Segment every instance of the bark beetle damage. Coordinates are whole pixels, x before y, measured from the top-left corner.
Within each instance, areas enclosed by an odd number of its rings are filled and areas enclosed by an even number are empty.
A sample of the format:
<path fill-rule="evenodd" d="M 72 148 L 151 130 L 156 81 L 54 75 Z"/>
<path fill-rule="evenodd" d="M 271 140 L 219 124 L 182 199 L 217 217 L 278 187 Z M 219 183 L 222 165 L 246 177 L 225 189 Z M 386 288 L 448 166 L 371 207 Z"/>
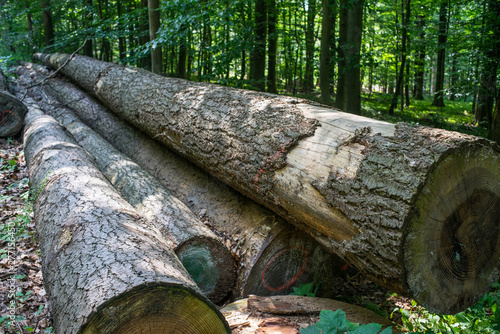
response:
<path fill-rule="evenodd" d="M 366 259 L 366 269 L 374 268 L 371 275 L 387 271 L 387 277 L 393 277 L 395 282 L 401 279 L 402 269 L 400 259 L 405 232 L 404 224 L 430 172 L 438 162 L 446 156 L 450 150 L 457 147 L 463 142 L 478 141 L 475 137 L 442 130 L 400 123 L 396 127 L 394 137 L 384 137 L 378 134 L 362 138 L 367 142 L 366 152 L 354 179 L 346 178 L 335 172 L 330 173 L 327 182 L 317 182 L 312 185 L 325 197 L 329 205 L 340 211 L 352 220 L 361 233 L 345 248 L 359 259 Z M 373 262 L 374 256 L 386 260 Z"/>

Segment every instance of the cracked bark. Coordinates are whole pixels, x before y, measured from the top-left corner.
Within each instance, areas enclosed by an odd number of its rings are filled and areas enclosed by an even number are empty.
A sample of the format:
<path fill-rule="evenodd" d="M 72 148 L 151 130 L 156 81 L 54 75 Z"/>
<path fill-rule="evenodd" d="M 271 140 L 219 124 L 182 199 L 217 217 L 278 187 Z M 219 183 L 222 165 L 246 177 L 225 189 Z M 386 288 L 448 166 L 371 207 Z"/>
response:
<path fill-rule="evenodd" d="M 22 102 L 8 91 L 8 84 L 6 78 L 0 70 L 0 137 L 5 137 L 5 138 L 14 136 L 19 133 L 24 125 L 24 119 L 27 109 Z"/>
<path fill-rule="evenodd" d="M 102 71 L 103 64 L 93 59 L 97 78 L 91 91 L 115 113 L 244 194 L 263 204 L 297 225 L 307 226 L 311 235 L 382 285 L 414 298 L 430 310 L 439 313 L 459 312 L 477 301 L 499 277 L 500 236 L 496 227 L 500 222 L 500 148 L 492 142 L 479 138 L 441 130 L 390 124 L 312 105 L 303 100 L 160 77 L 140 70 L 110 64 Z M 374 131 L 363 138 L 356 135 L 356 130 L 369 126 Z M 81 57 L 76 57 L 70 62 L 77 70 Z M 66 75 L 75 80 L 77 74 L 67 71 Z M 48 64 L 63 55 L 50 56 Z"/>
<path fill-rule="evenodd" d="M 165 326 L 206 333 L 230 333 L 229 329 L 223 317 L 207 298 L 203 297 L 173 252 L 166 244 L 155 227 L 144 220 L 126 203 L 98 170 L 92 159 L 63 129 L 52 117 L 40 115 L 40 110 L 36 108 L 29 114 L 25 137 L 25 151 L 30 174 L 30 182 L 37 195 L 34 204 L 34 213 L 40 245 L 43 266 L 44 284 L 50 298 L 55 331 L 59 333 L 99 333 L 108 332 L 133 333 L 147 329 L 150 333 L 163 332 Z"/>
<path fill-rule="evenodd" d="M 343 281 L 340 277 L 348 273 L 345 269 L 346 263 L 299 230 L 294 228 L 272 212 L 241 195 L 187 161 L 120 120 L 107 109 L 69 83 L 51 78 L 43 88 L 47 95 L 71 107 L 80 118 L 123 152 L 131 157 L 151 173 L 167 188 L 208 224 L 224 237 L 238 261 L 238 279 L 234 293 L 235 297 L 251 294 L 268 295 L 290 293 L 294 287 L 311 282 L 319 277 L 323 283 L 318 291 L 318 296 L 331 297 L 335 295 L 335 287 Z M 37 81 L 42 77 L 31 71 L 29 74 Z"/>

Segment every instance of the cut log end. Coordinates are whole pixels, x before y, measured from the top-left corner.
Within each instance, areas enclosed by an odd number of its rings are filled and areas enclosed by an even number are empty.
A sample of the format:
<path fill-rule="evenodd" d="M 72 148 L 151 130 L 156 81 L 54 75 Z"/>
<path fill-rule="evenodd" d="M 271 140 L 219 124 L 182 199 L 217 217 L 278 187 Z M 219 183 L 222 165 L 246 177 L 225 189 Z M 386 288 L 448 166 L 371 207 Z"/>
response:
<path fill-rule="evenodd" d="M 27 112 L 27 109 L 22 102 L 10 94 L 2 91 L 0 91 L 0 137 L 11 137 L 16 135 L 21 130 L 24 125 L 24 117 Z"/>
<path fill-rule="evenodd" d="M 318 296 L 327 297 L 333 296 L 338 285 L 343 283 L 341 277 L 349 266 L 344 260 L 329 252 L 311 238 L 298 229 L 291 230 L 285 229 L 271 240 L 260 256 L 250 272 L 243 291 L 244 296 L 255 294 L 263 296 L 281 295 L 291 293 L 294 287 L 314 282 L 319 284 Z"/>
<path fill-rule="evenodd" d="M 99 309 L 80 333 L 84 334 L 91 333 L 120 333 L 124 334 L 149 333 L 204 333 L 208 334 L 231 333 L 221 314 L 204 302 L 202 297 L 184 287 L 163 285 L 146 285 L 135 289 L 110 301 Z"/>
<path fill-rule="evenodd" d="M 221 243 L 216 242 L 210 238 L 192 238 L 175 249 L 176 254 L 187 271 L 205 296 L 215 303 L 221 302 L 227 297 L 233 286 L 235 281 L 235 260 L 227 248 Z"/>
<path fill-rule="evenodd" d="M 466 147 L 461 153 L 448 156 L 438 166 L 423 189 L 416 203 L 416 209 L 410 221 L 404 258 L 408 286 L 414 298 L 431 311 L 446 314 L 457 313 L 477 302 L 495 281 L 499 279 L 500 235 L 498 228 L 500 224 L 500 159 L 497 152 L 487 147 Z"/>

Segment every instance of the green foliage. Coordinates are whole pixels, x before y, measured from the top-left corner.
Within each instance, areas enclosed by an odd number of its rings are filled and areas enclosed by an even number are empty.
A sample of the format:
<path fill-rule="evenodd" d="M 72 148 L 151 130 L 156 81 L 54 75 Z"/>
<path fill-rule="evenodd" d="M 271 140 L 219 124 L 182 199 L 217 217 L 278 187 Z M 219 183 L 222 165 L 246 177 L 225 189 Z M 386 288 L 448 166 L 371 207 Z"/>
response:
<path fill-rule="evenodd" d="M 301 330 L 300 334 L 335 334 L 339 333 L 362 334 L 388 334 L 392 333 L 392 328 L 389 327 L 381 331 L 382 325 L 374 323 L 363 325 L 353 323 L 346 318 L 346 314 L 342 310 L 338 309 L 337 311 L 323 310 L 320 313 L 320 321 L 315 324 Z"/>
<path fill-rule="evenodd" d="M 412 301 L 413 310 L 409 311 L 402 309 L 396 309 L 401 313 L 404 326 L 407 331 L 434 334 L 453 334 L 457 333 L 464 334 L 499 333 L 500 329 L 500 310 L 497 308 L 500 303 L 500 284 L 496 283 L 493 287 L 492 291 L 486 294 L 478 303 L 464 311 L 454 315 L 439 315 L 433 314 L 418 306 Z"/>
<path fill-rule="evenodd" d="M 474 125 L 474 115 L 470 113 L 472 102 L 454 101 L 456 102 L 447 101 L 445 107 L 441 108 L 431 106 L 432 102 L 432 98 L 427 98 L 423 101 L 413 100 L 410 107 L 406 108 L 402 111 L 396 110 L 394 116 L 390 116 L 387 112 L 390 105 L 392 96 L 387 94 L 382 94 L 376 93 L 369 97 L 365 95 L 362 104 L 363 115 L 369 117 L 394 123 L 401 122 L 405 122 L 416 125 L 422 125 L 445 129 L 453 131 L 457 131 L 478 136 L 486 137 L 488 132 L 487 127 L 480 125 Z"/>
<path fill-rule="evenodd" d="M 320 283 L 310 282 L 312 283 L 305 284 L 301 284 L 297 287 L 293 287 L 293 292 L 289 295 L 307 296 L 311 297 L 315 297 L 321 283 Z"/>

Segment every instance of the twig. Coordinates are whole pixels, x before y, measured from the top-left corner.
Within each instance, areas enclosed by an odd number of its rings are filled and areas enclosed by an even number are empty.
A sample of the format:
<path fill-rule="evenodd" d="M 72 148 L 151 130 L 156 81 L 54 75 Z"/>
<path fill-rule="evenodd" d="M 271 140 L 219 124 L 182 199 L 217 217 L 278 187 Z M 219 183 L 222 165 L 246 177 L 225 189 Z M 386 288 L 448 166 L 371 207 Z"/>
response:
<path fill-rule="evenodd" d="M 71 54 L 61 66 L 51 74 L 39 82 L 26 87 L 26 91 L 22 99 L 20 100 L 24 100 L 27 94 L 28 89 L 32 88 L 36 86 L 44 84 L 48 79 L 52 78 L 56 75 L 57 75 L 59 71 L 67 65 L 79 51 L 83 48 L 86 43 L 88 39 L 89 38 L 86 38 L 81 46 Z"/>

